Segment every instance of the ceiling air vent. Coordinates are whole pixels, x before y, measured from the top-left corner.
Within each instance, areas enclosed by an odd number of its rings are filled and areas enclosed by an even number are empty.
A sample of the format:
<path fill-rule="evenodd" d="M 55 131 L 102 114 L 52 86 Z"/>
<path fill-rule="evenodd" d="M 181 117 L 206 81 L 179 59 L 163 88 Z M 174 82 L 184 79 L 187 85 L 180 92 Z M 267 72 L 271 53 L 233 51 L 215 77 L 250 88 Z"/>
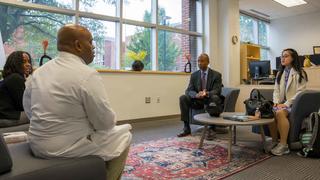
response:
<path fill-rule="evenodd" d="M 271 18 L 269 17 L 271 16 L 266 14 L 253 9 L 250 9 L 250 11 L 261 16 L 268 18 Z"/>

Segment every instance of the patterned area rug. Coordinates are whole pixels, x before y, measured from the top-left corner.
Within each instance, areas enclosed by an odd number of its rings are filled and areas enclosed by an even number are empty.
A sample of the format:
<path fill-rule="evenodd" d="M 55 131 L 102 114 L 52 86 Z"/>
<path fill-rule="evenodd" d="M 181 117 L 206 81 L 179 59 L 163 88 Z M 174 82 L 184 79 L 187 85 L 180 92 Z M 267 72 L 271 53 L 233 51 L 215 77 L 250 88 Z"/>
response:
<path fill-rule="evenodd" d="M 232 161 L 227 163 L 227 140 L 204 141 L 203 149 L 198 149 L 200 138 L 199 136 L 190 136 L 182 138 L 170 138 L 136 144 L 131 147 L 122 179 L 125 180 L 150 180 L 173 179 L 194 179 L 198 180 L 207 179 L 222 179 L 262 161 L 267 159 L 272 156 L 263 153 L 261 150 L 249 148 L 242 145 L 240 143 L 232 147 Z"/>

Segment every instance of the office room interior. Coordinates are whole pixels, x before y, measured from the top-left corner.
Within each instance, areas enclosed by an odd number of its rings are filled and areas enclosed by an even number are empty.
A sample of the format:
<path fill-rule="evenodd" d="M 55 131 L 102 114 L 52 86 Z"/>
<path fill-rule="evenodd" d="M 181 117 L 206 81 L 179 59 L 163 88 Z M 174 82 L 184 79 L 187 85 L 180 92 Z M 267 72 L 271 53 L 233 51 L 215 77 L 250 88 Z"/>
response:
<path fill-rule="evenodd" d="M 56 47 L 63 41 L 58 41 L 58 31 L 66 27 L 83 28 L 92 34 L 95 57 L 89 64 L 82 56 L 78 56 L 87 72 L 94 72 L 99 82 L 89 83 L 88 89 L 101 88 L 92 96 L 97 99 L 100 92 L 107 97 L 107 102 L 99 104 L 113 111 L 115 124 L 106 130 L 121 128 L 128 130 L 130 135 L 129 150 L 123 165 L 116 170 L 122 172 L 115 179 L 133 180 L 156 179 L 320 179 L 320 162 L 318 158 L 310 158 L 300 153 L 316 143 L 320 153 L 320 134 L 314 137 L 313 144 L 308 146 L 303 142 L 309 120 L 320 116 L 320 86 L 320 0 L 89 0 L 85 1 L 81 0 L 0 0 L 0 93 L 10 91 L 5 89 L 5 78 L 10 76 L 5 69 L 9 55 L 18 51 L 24 51 L 30 54 L 30 64 L 33 72 L 24 77 L 25 83 L 24 102 L 27 89 L 34 93 L 44 93 L 35 89 L 36 83 L 47 85 L 58 76 L 65 76 L 66 81 L 72 77 L 72 72 L 60 75 L 49 69 L 59 58 L 63 57 Z M 52 132 L 53 125 L 44 128 L 40 121 L 51 121 L 50 112 L 35 116 L 39 109 L 31 105 L 31 114 L 24 109 L 28 119 L 28 123 L 6 126 L 7 119 L 1 113 L 7 109 L 0 107 L 0 179 L 113 179 L 109 170 L 105 170 L 110 159 L 97 153 L 85 152 L 81 155 L 64 155 L 61 150 L 58 158 L 36 155 L 33 140 L 35 128 L 42 127 L 41 133 Z M 305 72 L 306 76 L 302 77 L 303 87 L 298 84 L 302 82 L 297 79 L 296 95 L 286 110 L 289 127 L 286 139 L 288 152 L 278 155 L 266 147 L 275 142 L 270 133 L 270 123 L 279 123 L 276 106 L 287 103 L 288 89 L 287 82 L 293 81 L 294 74 L 286 75 L 286 69 Z M 221 75 L 221 86 L 218 93 L 221 103 L 203 103 L 200 108 L 194 108 L 195 101 L 204 91 L 203 99 L 210 98 L 212 93 L 210 79 L 213 85 L 220 80 L 213 80 L 214 76 L 202 69 L 202 59 L 209 60 L 208 68 Z M 248 107 L 257 101 L 271 104 L 272 115 L 264 117 L 261 103 L 256 109 L 255 114 L 248 114 Z M 285 52 L 293 52 L 289 49 L 295 50 L 298 54 L 296 66 L 284 67 Z M 183 116 L 182 94 L 191 98 L 188 114 Z M 86 113 L 86 101 L 77 100 L 85 114 L 85 119 L 91 119 Z M 31 104 L 42 98 L 48 98 L 49 102 L 53 102 L 55 98 L 50 95 L 31 100 Z M 73 98 L 64 94 L 60 94 L 62 104 Z M 212 107 L 222 106 L 217 116 L 210 112 Z M 283 129 L 280 124 L 277 132 L 280 145 Z M 285 81 L 285 92 L 277 92 L 281 85 L 282 80 Z M 283 103 L 276 101 L 275 96 L 284 95 Z M 99 131 L 89 121 L 88 126 L 95 133 Z M 59 82 L 52 82 L 60 85 L 60 89 L 70 87 Z M 254 92 L 260 93 L 264 97 L 250 95 Z M 311 123 L 312 128 L 317 128 L 318 123 Z M 40 69 L 48 68 L 48 75 Z M 207 88 L 202 88 L 204 78 Z M 4 99 L 0 99 L 0 105 L 5 104 Z M 47 78 L 48 83 L 38 82 Z M 116 157 L 122 157 L 123 149 Z M 193 98 L 190 91 L 197 93 Z M 28 89 L 29 80 L 33 86 Z M 103 138 L 113 138 L 111 134 Z M 194 85 L 191 76 L 197 81 Z M 74 109 L 70 103 L 70 112 Z M 88 133 L 88 140 L 93 141 Z M 202 92 L 196 90 L 198 85 Z M 227 120 L 230 114 L 233 118 Z M 188 119 L 187 126 L 184 118 Z M 64 111 L 68 114 L 66 106 Z M 79 88 L 85 87 L 79 84 Z"/>

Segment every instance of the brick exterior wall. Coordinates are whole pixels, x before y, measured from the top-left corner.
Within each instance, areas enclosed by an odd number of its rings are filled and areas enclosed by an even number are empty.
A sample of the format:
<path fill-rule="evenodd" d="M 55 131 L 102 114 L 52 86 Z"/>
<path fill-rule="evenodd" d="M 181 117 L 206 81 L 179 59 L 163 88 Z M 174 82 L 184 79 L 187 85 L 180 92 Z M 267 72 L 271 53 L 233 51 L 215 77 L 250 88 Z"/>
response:
<path fill-rule="evenodd" d="M 185 57 L 186 54 L 191 54 L 191 59 L 192 71 L 195 71 L 197 68 L 197 48 L 196 39 L 193 37 L 188 36 L 190 35 L 182 35 L 181 40 L 181 52 L 182 56 L 179 61 L 178 60 L 176 66 L 177 64 L 178 71 L 184 71 L 184 67 L 187 61 Z M 182 0 L 182 27 L 183 29 L 192 31 L 196 31 L 196 0 Z"/>

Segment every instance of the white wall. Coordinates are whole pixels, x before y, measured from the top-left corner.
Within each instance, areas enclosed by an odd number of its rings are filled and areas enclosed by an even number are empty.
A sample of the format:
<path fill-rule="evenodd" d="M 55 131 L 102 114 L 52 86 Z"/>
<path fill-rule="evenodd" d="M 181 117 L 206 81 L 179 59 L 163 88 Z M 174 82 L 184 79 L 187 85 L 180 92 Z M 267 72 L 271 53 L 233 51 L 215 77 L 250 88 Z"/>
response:
<path fill-rule="evenodd" d="M 203 3 L 204 10 L 203 14 L 204 24 L 204 36 L 203 41 L 204 47 L 204 52 L 205 52 L 209 55 L 210 59 L 210 67 L 221 72 L 222 68 L 218 59 L 219 59 L 218 54 L 219 53 L 218 48 L 218 25 L 217 27 L 218 21 L 218 0 L 204 0 Z"/>
<path fill-rule="evenodd" d="M 184 92 L 187 86 L 189 79 L 189 75 L 177 75 L 155 74 L 120 73 L 100 73 L 104 83 L 110 102 L 111 106 L 117 114 L 117 121 L 144 118 L 164 116 L 180 114 L 179 105 L 179 98 Z M 151 103 L 146 105 L 145 101 L 145 97 L 151 97 Z M 155 102 L 159 96 L 160 98 L 160 103 Z"/>
<path fill-rule="evenodd" d="M 221 71 L 223 78 L 223 82 L 225 86 L 235 86 L 240 84 L 240 77 L 239 79 L 240 71 L 240 42 L 237 42 L 237 44 L 232 44 L 232 36 L 240 37 L 239 10 L 239 0 L 218 0 L 218 25 L 217 23 L 218 30 L 218 60 L 221 65 Z"/>
<path fill-rule="evenodd" d="M 239 76 L 240 72 L 240 43 L 233 45 L 231 41 L 233 35 L 240 37 L 239 12 L 239 0 L 204 0 L 204 42 L 204 49 L 209 55 L 211 59 L 211 67 L 221 73 L 223 77 L 223 82 L 225 86 L 235 86 L 240 84 Z"/>
<path fill-rule="evenodd" d="M 293 48 L 297 50 L 299 54 L 303 55 L 308 54 L 313 54 L 313 46 L 320 46 L 320 12 L 315 13 L 305 14 L 292 17 L 283 18 L 272 20 L 270 24 L 270 30 L 269 43 L 271 49 L 270 54 L 272 62 L 273 68 L 275 68 L 275 58 L 280 55 L 282 50 L 286 48 Z"/>

